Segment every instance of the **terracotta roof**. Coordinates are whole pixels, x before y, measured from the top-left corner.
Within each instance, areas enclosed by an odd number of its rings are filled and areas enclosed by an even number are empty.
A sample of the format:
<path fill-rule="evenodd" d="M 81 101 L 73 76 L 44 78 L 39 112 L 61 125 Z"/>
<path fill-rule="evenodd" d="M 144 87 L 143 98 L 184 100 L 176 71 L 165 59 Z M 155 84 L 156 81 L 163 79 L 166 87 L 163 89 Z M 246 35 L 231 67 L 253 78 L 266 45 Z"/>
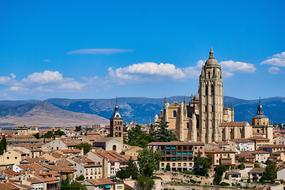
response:
<path fill-rule="evenodd" d="M 77 149 L 65 149 L 60 151 L 64 154 L 76 154 L 81 153 L 81 150 Z"/>
<path fill-rule="evenodd" d="M 249 125 L 249 123 L 247 122 L 224 122 L 220 124 L 220 127 L 243 127 Z"/>
<path fill-rule="evenodd" d="M 152 146 L 156 146 L 167 145 L 165 146 L 170 145 L 187 145 L 200 146 L 204 146 L 204 143 L 192 142 L 186 142 L 176 141 L 172 141 L 170 142 L 152 142 L 147 145 Z"/>
<path fill-rule="evenodd" d="M 3 170 L 3 173 L 8 177 L 14 177 L 20 175 L 20 173 L 15 172 L 11 169 L 10 169 L 6 168 L 8 169 Z"/>
<path fill-rule="evenodd" d="M 122 162 L 126 163 L 128 160 L 128 158 L 127 158 L 123 155 L 116 153 L 118 152 L 110 151 L 101 150 L 97 150 L 94 152 L 93 153 L 103 158 L 107 159 L 111 162 Z"/>
<path fill-rule="evenodd" d="M 34 177 L 30 178 L 28 178 L 27 181 L 31 182 L 33 184 L 44 183 L 44 181 L 38 178 Z"/>
<path fill-rule="evenodd" d="M 55 171 L 59 173 L 72 173 L 76 171 L 75 169 L 69 166 L 57 165 L 50 165 L 46 164 L 48 165 L 43 166 L 51 170 Z"/>
<path fill-rule="evenodd" d="M 116 184 L 114 182 L 107 178 L 101 178 L 103 179 L 98 179 L 88 180 L 88 182 L 95 186 L 103 185 L 107 185 L 110 184 L 111 185 Z"/>
<path fill-rule="evenodd" d="M 85 156 L 76 156 L 78 157 L 74 157 L 70 159 L 77 163 L 83 165 L 85 167 L 100 167 L 101 165 L 102 164 L 98 164 L 93 161 L 87 157 Z"/>
<path fill-rule="evenodd" d="M 0 189 L 3 190 L 20 190 L 20 188 L 16 187 L 13 183 L 9 182 L 0 182 Z"/>

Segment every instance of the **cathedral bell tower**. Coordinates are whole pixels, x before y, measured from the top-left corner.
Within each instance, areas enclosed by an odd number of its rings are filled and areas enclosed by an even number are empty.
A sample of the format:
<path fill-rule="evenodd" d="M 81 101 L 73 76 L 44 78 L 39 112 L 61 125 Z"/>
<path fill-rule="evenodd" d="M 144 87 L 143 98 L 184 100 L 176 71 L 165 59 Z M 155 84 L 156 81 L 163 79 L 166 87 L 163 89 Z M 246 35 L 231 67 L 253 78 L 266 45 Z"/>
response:
<path fill-rule="evenodd" d="M 198 138 L 200 142 L 207 143 L 216 142 L 221 140 L 220 124 L 223 120 L 223 86 L 221 64 L 220 66 L 215 58 L 213 50 L 212 48 L 209 53 L 209 58 L 205 63 L 202 68 L 201 74 L 199 78 L 199 101 L 200 99 L 199 110 L 200 119 L 199 124 L 199 134 Z"/>

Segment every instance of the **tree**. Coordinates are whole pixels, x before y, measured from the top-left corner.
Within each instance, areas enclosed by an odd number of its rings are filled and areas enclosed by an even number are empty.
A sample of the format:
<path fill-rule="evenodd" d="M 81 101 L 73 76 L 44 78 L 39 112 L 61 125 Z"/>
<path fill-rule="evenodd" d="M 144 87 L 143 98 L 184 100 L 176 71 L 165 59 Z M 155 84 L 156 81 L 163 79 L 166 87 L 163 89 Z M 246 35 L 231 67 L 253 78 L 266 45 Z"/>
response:
<path fill-rule="evenodd" d="M 127 171 L 126 169 L 122 168 L 118 171 L 117 170 L 116 177 L 121 179 L 122 179 L 122 180 L 130 177 L 130 175 Z"/>
<path fill-rule="evenodd" d="M 154 137 L 154 141 L 163 142 L 168 142 L 172 141 L 177 140 L 176 136 L 172 131 L 168 130 L 168 126 L 167 122 L 166 122 L 162 120 L 161 120 L 157 128 L 157 130 L 155 130 L 153 135 Z"/>
<path fill-rule="evenodd" d="M 138 190 L 151 190 L 154 185 L 154 181 L 151 177 L 145 176 L 140 176 L 137 181 L 138 186 Z"/>
<path fill-rule="evenodd" d="M 170 171 L 171 170 L 170 165 L 168 162 L 165 169 L 166 171 Z"/>
<path fill-rule="evenodd" d="M 213 183 L 216 185 L 219 185 L 222 179 L 223 174 L 227 169 L 227 167 L 223 165 L 220 165 L 216 167 L 215 172 Z"/>
<path fill-rule="evenodd" d="M 138 177 L 138 169 L 136 164 L 132 159 L 131 157 L 128 161 L 128 168 L 127 166 L 126 170 L 129 175 L 129 177 L 132 177 L 132 179 L 137 179 Z"/>
<path fill-rule="evenodd" d="M 211 165 L 211 161 L 210 159 L 206 157 L 201 157 L 199 154 L 198 156 L 194 158 L 194 165 L 193 170 L 195 175 L 206 176 L 208 175 L 208 169 L 209 169 Z"/>
<path fill-rule="evenodd" d="M 65 179 L 67 180 L 63 180 L 61 181 L 61 185 L 60 189 L 63 190 L 87 190 L 87 187 L 78 182 L 74 181 L 72 183 L 70 178 Z"/>
<path fill-rule="evenodd" d="M 161 158 L 161 154 L 159 151 L 155 152 L 152 152 L 151 150 L 144 148 L 146 149 L 141 150 L 138 157 L 138 161 L 140 170 L 140 173 L 142 176 L 151 177 L 153 176 L 153 172 L 159 168 L 159 162 Z"/>
<path fill-rule="evenodd" d="M 152 137 L 152 136 L 143 132 L 140 125 L 136 125 L 135 127 L 128 131 L 128 139 L 127 144 L 134 146 L 139 146 L 143 148 L 145 148 L 150 141 L 151 143 Z"/>
<path fill-rule="evenodd" d="M 57 136 L 61 136 L 65 135 L 65 133 L 59 129 L 53 133 L 55 134 L 53 135 Z"/>
<path fill-rule="evenodd" d="M 83 147 L 83 151 L 85 155 L 86 154 L 91 150 L 91 145 L 88 143 L 82 143 L 78 145 L 77 144 L 76 148 L 81 150 Z"/>
<path fill-rule="evenodd" d="M 81 181 L 85 179 L 86 178 L 82 175 L 81 175 L 77 177 L 76 180 Z"/>
<path fill-rule="evenodd" d="M 242 170 L 246 168 L 245 167 L 244 163 L 241 163 L 238 167 L 238 169 Z"/>
<path fill-rule="evenodd" d="M 1 145 L 2 144 L 5 151 L 7 150 L 7 142 L 5 137 L 4 135 L 1 141 Z"/>
<path fill-rule="evenodd" d="M 7 142 L 5 136 L 3 136 L 0 142 L 0 155 L 4 155 L 3 154 L 7 149 Z"/>
<path fill-rule="evenodd" d="M 51 131 L 46 132 L 43 136 L 45 138 L 54 138 L 55 137 L 53 132 Z"/>
<path fill-rule="evenodd" d="M 277 168 L 275 163 L 273 162 L 268 162 L 267 167 L 266 165 L 265 171 L 261 179 L 262 182 L 271 181 L 269 182 L 274 182 L 274 181 L 277 177 Z"/>

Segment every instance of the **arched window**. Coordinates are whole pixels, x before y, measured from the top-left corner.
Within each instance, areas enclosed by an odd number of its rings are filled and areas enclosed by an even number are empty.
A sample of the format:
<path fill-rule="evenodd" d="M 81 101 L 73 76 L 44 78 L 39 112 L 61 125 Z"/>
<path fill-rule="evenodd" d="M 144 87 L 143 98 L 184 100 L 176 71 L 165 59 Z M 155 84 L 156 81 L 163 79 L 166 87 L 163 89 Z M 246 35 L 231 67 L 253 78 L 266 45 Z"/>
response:
<path fill-rule="evenodd" d="M 116 145 L 113 145 L 112 150 L 115 151 L 116 151 L 117 147 L 116 149 Z"/>
<path fill-rule="evenodd" d="M 211 95 L 215 95 L 215 89 L 213 83 L 211 86 Z"/>
<path fill-rule="evenodd" d="M 173 117 L 176 117 L 177 115 L 177 111 L 175 109 L 173 112 Z"/>

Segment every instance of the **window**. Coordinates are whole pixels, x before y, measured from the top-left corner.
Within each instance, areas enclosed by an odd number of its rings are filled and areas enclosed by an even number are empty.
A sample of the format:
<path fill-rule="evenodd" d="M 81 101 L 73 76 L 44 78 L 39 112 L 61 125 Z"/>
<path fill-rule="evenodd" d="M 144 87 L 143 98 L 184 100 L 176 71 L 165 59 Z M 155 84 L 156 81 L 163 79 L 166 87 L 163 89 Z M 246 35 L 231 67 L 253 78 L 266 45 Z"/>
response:
<path fill-rule="evenodd" d="M 113 145 L 112 150 L 115 151 L 116 151 L 116 145 Z"/>
<path fill-rule="evenodd" d="M 9 159 L 9 157 L 6 158 Z"/>
<path fill-rule="evenodd" d="M 211 85 L 211 95 L 215 95 L 215 90 L 214 85 Z"/>
<path fill-rule="evenodd" d="M 177 111 L 175 109 L 173 112 L 173 117 L 176 117 L 177 115 Z"/>
<path fill-rule="evenodd" d="M 208 94 L 208 85 L 206 85 L 205 92 L 206 97 Z"/>

